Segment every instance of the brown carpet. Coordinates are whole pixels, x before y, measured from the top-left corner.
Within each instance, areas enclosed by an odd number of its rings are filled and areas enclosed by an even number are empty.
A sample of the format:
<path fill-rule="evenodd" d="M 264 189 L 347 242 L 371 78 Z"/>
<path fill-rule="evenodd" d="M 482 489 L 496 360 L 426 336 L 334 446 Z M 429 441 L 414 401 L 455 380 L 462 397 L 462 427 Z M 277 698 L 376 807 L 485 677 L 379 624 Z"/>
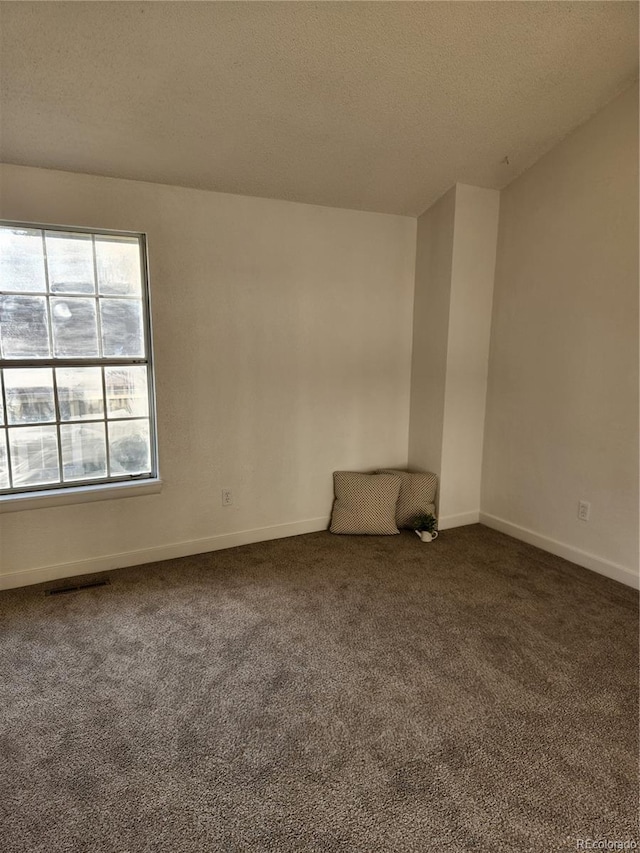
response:
<path fill-rule="evenodd" d="M 628 588 L 478 525 L 444 532 L 434 544 L 423 544 L 410 532 L 394 537 L 340 537 L 319 533 L 113 572 L 111 586 L 49 598 L 37 586 L 0 595 L 0 849 L 5 853 L 152 853 L 275 851 L 283 853 L 410 853 L 414 851 L 575 851 L 578 838 L 637 840 L 637 594 Z"/>

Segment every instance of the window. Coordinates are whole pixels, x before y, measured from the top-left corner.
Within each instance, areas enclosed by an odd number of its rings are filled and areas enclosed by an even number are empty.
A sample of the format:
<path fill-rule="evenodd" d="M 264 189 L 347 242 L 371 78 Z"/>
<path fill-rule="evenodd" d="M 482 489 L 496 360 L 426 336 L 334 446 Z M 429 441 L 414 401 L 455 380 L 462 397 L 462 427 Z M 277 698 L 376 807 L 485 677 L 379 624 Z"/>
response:
<path fill-rule="evenodd" d="M 157 477 L 153 383 L 145 240 L 144 235 L 0 223 L 0 497 Z"/>

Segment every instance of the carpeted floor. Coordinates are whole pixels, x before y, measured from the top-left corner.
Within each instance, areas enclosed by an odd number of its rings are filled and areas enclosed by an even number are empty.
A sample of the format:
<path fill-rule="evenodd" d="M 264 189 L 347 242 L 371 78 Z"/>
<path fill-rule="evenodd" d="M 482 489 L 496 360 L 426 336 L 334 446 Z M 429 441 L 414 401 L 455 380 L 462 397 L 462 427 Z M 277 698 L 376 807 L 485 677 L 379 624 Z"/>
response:
<path fill-rule="evenodd" d="M 0 595 L 0 849 L 5 853 L 201 853 L 264 853 L 411 853 L 415 851 L 575 851 L 578 839 L 639 839 L 637 833 L 637 592 L 488 529 L 477 525 L 444 532 L 434 544 L 423 544 L 410 532 L 394 537 L 340 537 L 319 533 L 113 572 L 110 586 L 47 598 L 41 585 Z"/>

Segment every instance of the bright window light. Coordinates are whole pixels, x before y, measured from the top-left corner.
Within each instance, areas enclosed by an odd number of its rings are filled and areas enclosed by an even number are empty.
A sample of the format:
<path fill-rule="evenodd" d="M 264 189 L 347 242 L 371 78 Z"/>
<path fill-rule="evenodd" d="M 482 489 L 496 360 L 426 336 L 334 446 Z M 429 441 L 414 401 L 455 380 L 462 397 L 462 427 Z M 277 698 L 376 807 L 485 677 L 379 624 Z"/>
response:
<path fill-rule="evenodd" d="M 145 237 L 141 234 L 104 232 L 0 222 L 0 497 L 67 488 L 156 478 L 157 472 L 151 338 Z"/>

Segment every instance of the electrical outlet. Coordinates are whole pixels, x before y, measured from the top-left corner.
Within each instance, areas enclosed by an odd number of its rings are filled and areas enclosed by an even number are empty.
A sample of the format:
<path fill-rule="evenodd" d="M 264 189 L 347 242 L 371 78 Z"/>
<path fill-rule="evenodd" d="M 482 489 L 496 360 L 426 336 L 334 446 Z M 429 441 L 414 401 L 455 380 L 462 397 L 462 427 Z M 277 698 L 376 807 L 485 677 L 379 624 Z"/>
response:
<path fill-rule="evenodd" d="M 588 521 L 590 516 L 590 503 L 586 501 L 579 501 L 578 508 L 578 518 L 583 521 Z"/>
<path fill-rule="evenodd" d="M 231 506 L 233 503 L 233 495 L 231 489 L 222 489 L 221 494 L 221 500 L 222 506 Z"/>

